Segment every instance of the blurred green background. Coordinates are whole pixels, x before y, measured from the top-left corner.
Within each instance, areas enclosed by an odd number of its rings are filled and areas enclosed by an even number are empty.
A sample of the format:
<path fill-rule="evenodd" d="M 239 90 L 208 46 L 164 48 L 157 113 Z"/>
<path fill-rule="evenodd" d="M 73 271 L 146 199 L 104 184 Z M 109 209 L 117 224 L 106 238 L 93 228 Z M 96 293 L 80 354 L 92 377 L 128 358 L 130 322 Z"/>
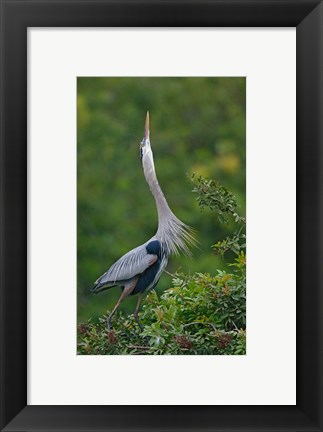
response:
<path fill-rule="evenodd" d="M 90 290 L 95 280 L 126 252 L 145 242 L 157 231 L 157 216 L 154 200 L 144 179 L 139 153 L 139 145 L 143 135 L 146 111 L 150 110 L 150 130 L 156 170 L 159 182 L 171 208 L 178 218 L 196 230 L 200 248 L 195 248 L 192 260 L 182 256 L 171 258 L 166 271 L 172 273 L 179 269 L 187 273 L 204 272 L 214 274 L 217 269 L 226 267 L 225 261 L 213 254 L 210 246 L 233 232 L 234 225 L 221 225 L 215 213 L 199 210 L 192 192 L 193 187 L 186 175 L 194 172 L 218 181 L 235 194 L 240 205 L 240 214 L 245 215 L 246 159 L 245 147 L 246 109 L 246 78 L 146 78 L 102 78 L 82 77 L 77 80 L 77 244 L 78 322 L 100 316 L 113 306 L 120 295 L 120 288 L 113 288 L 98 295 L 91 294 Z M 133 312 L 136 300 L 135 296 L 125 300 L 120 308 L 128 313 Z M 157 287 L 159 293 L 170 286 L 171 277 L 164 273 Z"/>

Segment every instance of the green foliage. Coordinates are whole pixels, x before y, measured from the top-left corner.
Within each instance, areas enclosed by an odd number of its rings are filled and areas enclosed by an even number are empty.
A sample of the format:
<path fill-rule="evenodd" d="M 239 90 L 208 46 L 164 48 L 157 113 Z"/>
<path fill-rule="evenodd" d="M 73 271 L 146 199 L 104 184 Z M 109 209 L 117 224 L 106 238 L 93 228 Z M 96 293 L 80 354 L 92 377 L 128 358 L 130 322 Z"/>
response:
<path fill-rule="evenodd" d="M 246 235 L 242 232 L 245 227 L 246 222 L 245 218 L 239 215 L 238 210 L 238 204 L 235 196 L 222 185 L 214 180 L 207 179 L 201 176 L 197 176 L 194 172 L 190 177 L 190 178 L 194 185 L 193 193 L 197 193 L 197 202 L 201 209 L 208 208 L 211 210 L 216 211 L 220 222 L 224 224 L 228 223 L 230 218 L 232 218 L 236 224 L 240 224 L 240 228 L 234 232 L 233 236 L 228 236 L 223 239 L 212 246 L 214 253 L 223 257 L 226 252 L 231 251 L 235 254 L 239 254 L 240 251 L 246 247 L 245 243 Z"/>
<path fill-rule="evenodd" d="M 229 218 L 231 215 L 236 223 L 245 223 L 245 219 L 239 215 L 237 211 L 238 205 L 235 196 L 222 185 L 219 183 L 211 179 L 207 179 L 201 176 L 197 176 L 194 172 L 190 177 L 195 186 L 193 192 L 198 194 L 197 199 L 198 204 L 202 210 L 206 207 L 214 211 L 217 211 L 219 221 L 224 224 L 228 223 Z"/>
<path fill-rule="evenodd" d="M 232 237 L 228 236 L 223 240 L 219 241 L 215 244 L 211 246 L 215 254 L 218 255 L 224 256 L 225 252 L 231 251 L 235 253 L 236 254 L 238 254 L 242 248 L 245 248 L 245 243 L 241 244 L 241 240 L 245 240 L 246 237 L 245 234 L 240 234 L 240 232 L 236 233 Z"/>
<path fill-rule="evenodd" d="M 91 321 L 78 326 L 78 354 L 165 354 L 238 355 L 245 354 L 246 344 L 245 259 L 245 255 L 241 252 L 232 265 L 233 272 L 229 273 L 218 270 L 215 276 L 199 273 L 192 275 L 176 274 L 173 278 L 172 287 L 165 291 L 159 299 L 154 291 L 148 294 L 144 302 L 140 318 L 144 326 L 144 331 L 140 332 L 133 316 L 126 316 L 121 312 L 114 317 L 113 324 L 113 330 L 108 336 L 106 328 L 106 316 L 95 323 Z"/>

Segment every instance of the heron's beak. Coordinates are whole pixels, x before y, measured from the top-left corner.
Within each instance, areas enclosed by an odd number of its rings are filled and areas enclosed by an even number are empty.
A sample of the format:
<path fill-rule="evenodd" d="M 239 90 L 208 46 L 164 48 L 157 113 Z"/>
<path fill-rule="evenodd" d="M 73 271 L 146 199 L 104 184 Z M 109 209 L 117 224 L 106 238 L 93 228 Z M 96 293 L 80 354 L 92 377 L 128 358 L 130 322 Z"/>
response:
<path fill-rule="evenodd" d="M 149 128 L 149 111 L 147 111 L 145 125 L 144 135 L 143 139 L 140 144 L 140 153 L 141 159 L 143 156 L 143 149 L 147 150 L 151 148 L 150 145 L 150 141 L 149 137 L 150 133 Z"/>
<path fill-rule="evenodd" d="M 148 141 L 149 143 L 149 132 L 150 134 L 149 129 L 149 111 L 147 111 L 145 125 L 144 139 L 146 143 Z"/>

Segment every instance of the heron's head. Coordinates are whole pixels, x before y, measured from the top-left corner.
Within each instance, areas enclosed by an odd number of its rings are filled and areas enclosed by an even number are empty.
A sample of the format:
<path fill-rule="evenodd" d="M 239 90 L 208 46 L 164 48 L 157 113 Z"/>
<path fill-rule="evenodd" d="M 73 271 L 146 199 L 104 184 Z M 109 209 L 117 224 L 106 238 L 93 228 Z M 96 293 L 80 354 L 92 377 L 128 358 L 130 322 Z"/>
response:
<path fill-rule="evenodd" d="M 145 127 L 144 136 L 140 144 L 140 156 L 143 164 L 147 157 L 152 158 L 152 151 L 150 143 L 149 121 L 149 112 L 147 112 L 145 124 Z"/>

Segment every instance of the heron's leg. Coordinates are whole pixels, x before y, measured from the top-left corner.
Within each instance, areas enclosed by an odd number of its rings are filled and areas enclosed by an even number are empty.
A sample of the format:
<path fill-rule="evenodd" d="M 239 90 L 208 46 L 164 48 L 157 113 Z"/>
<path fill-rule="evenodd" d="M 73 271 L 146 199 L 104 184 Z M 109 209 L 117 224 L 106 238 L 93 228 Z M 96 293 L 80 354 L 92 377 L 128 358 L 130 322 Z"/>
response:
<path fill-rule="evenodd" d="M 110 314 L 107 320 L 107 327 L 108 333 L 110 332 L 111 328 L 111 321 L 113 316 L 118 308 L 126 297 L 132 292 L 136 285 L 138 278 L 136 278 L 133 280 L 127 285 L 125 285 L 121 295 L 117 303 Z"/>
<path fill-rule="evenodd" d="M 134 317 L 141 331 L 143 331 L 143 327 L 139 319 L 139 315 L 138 314 L 139 310 L 143 295 L 143 293 L 140 293 L 138 299 L 136 307 L 134 314 Z"/>
<path fill-rule="evenodd" d="M 123 292 L 119 299 L 117 303 L 110 314 L 107 320 L 107 327 L 108 333 L 110 333 L 111 327 L 111 321 L 113 316 L 118 308 L 122 302 L 124 300 L 125 296 L 123 296 Z"/>

